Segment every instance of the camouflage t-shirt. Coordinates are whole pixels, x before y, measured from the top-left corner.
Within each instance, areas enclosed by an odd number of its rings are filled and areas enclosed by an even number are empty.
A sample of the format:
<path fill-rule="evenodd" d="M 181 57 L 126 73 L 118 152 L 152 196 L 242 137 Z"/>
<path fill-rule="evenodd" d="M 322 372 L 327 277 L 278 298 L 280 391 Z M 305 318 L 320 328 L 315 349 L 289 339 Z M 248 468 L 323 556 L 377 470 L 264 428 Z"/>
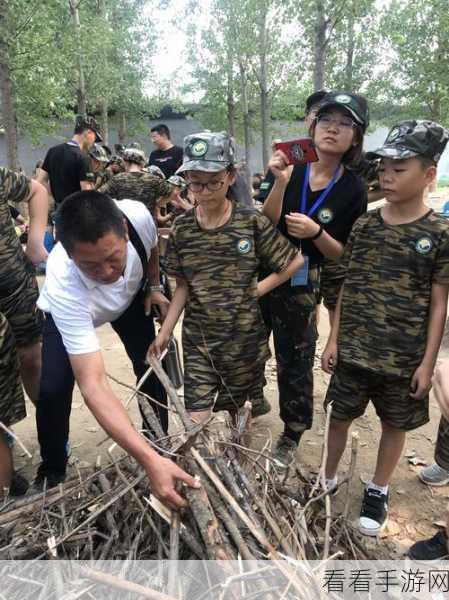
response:
<path fill-rule="evenodd" d="M 258 302 L 257 291 L 257 274 L 262 264 L 266 272 L 281 272 L 299 252 L 272 225 L 268 219 L 255 209 L 234 202 L 232 216 L 224 226 L 213 230 L 203 230 L 198 223 L 194 208 L 176 219 L 171 230 L 165 258 L 166 269 L 170 275 L 185 279 L 188 284 L 189 293 L 183 325 L 183 339 L 185 344 L 192 344 L 205 349 L 214 360 L 222 361 L 241 360 L 243 355 L 247 361 L 265 360 L 269 355 L 265 329 Z"/>
<path fill-rule="evenodd" d="M 139 201 L 146 205 L 154 217 L 157 199 L 161 197 L 166 197 L 170 195 L 172 188 L 170 184 L 160 178 L 142 171 L 140 172 L 133 172 L 119 173 L 115 175 L 104 185 L 98 191 L 106 193 L 116 200 L 120 200 L 129 199 Z"/>
<path fill-rule="evenodd" d="M 385 223 L 378 208 L 361 217 L 354 226 L 346 247 L 342 261 L 347 267 L 342 303 L 342 308 L 338 343 L 339 361 L 386 374 L 409 377 L 421 362 L 425 351 L 432 283 L 449 285 L 449 227 L 446 221 L 430 210 L 425 216 L 409 224 L 391 225 Z"/>
<path fill-rule="evenodd" d="M 0 297 L 4 298 L 12 294 L 23 282 L 30 272 L 30 265 L 23 251 L 12 221 L 8 202 L 22 202 L 29 196 L 30 180 L 24 175 L 13 172 L 6 168 L 0 167 Z"/>

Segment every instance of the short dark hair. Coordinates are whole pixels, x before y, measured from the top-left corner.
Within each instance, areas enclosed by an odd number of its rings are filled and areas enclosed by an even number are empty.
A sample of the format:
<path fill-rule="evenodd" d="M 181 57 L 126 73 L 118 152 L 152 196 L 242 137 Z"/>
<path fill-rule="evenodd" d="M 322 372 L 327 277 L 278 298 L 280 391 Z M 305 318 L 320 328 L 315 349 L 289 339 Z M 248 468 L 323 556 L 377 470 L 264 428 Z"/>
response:
<path fill-rule="evenodd" d="M 152 133 L 154 132 L 163 135 L 169 139 L 171 139 L 170 132 L 169 128 L 165 125 L 164 124 L 160 124 L 151 128 L 150 131 Z"/>
<path fill-rule="evenodd" d="M 432 159 L 428 157 L 421 155 L 417 155 L 415 158 L 419 161 L 423 170 L 425 170 L 428 168 L 437 166 L 437 163 Z"/>
<path fill-rule="evenodd" d="M 112 232 L 125 239 L 127 232 L 123 214 L 112 199 L 108 195 L 92 190 L 76 192 L 67 197 L 58 208 L 55 219 L 58 239 L 69 255 L 77 242 L 86 242 L 94 244 L 105 235 Z"/>

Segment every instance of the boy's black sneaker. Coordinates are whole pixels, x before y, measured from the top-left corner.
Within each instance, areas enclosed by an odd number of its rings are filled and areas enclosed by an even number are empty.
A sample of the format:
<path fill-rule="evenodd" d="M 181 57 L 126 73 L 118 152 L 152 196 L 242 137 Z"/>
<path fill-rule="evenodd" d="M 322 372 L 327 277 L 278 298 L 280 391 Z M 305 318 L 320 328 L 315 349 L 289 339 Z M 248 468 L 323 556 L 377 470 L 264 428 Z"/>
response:
<path fill-rule="evenodd" d="M 449 557 L 448 544 L 448 540 L 446 532 L 444 529 L 440 529 L 432 538 L 425 540 L 419 541 L 411 546 L 408 552 L 408 556 L 415 561 L 420 561 L 429 564 L 448 559 Z"/>
<path fill-rule="evenodd" d="M 33 483 L 33 486 L 36 492 L 40 492 L 56 487 L 59 483 L 63 483 L 65 480 L 65 474 L 47 471 L 42 471 L 39 469 L 36 477 Z"/>
<path fill-rule="evenodd" d="M 29 487 L 29 483 L 23 476 L 18 473 L 14 471 L 12 475 L 11 483 L 9 491 L 10 495 L 14 497 L 19 497 L 25 495 Z"/>
<path fill-rule="evenodd" d="M 366 488 L 364 494 L 358 527 L 360 532 L 364 535 L 371 536 L 377 536 L 386 525 L 388 516 L 388 494 L 384 494 L 379 491 L 372 488 Z"/>

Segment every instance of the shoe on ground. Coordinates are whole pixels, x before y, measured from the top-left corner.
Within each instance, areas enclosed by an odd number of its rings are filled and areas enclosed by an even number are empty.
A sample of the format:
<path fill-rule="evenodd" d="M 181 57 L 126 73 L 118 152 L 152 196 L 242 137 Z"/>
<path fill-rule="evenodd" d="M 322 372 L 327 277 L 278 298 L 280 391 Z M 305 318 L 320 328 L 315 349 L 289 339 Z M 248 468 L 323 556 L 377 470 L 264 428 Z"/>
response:
<path fill-rule="evenodd" d="M 272 409 L 271 405 L 264 395 L 263 397 L 263 401 L 252 407 L 251 417 L 254 418 L 262 416 L 269 413 Z"/>
<path fill-rule="evenodd" d="M 9 492 L 10 496 L 19 497 L 25 495 L 29 487 L 29 483 L 23 476 L 16 472 L 13 472 Z"/>
<path fill-rule="evenodd" d="M 38 473 L 33 483 L 33 487 L 37 492 L 41 492 L 55 487 L 61 483 L 65 482 L 65 474 L 58 473 L 49 471 L 44 471 L 39 469 Z"/>
<path fill-rule="evenodd" d="M 388 494 L 384 494 L 377 490 L 370 488 L 366 488 L 364 494 L 358 526 L 360 533 L 367 536 L 377 536 L 383 529 L 386 526 L 388 517 Z"/>
<path fill-rule="evenodd" d="M 429 564 L 448 559 L 449 557 L 448 544 L 448 540 L 446 532 L 444 529 L 440 529 L 432 538 L 425 540 L 419 541 L 412 545 L 408 551 L 408 555 L 410 559 L 423 562 Z"/>
<path fill-rule="evenodd" d="M 284 467 L 288 467 L 296 459 L 296 452 L 298 447 L 297 443 L 290 438 L 282 434 L 277 443 L 273 453 L 273 458 Z"/>
<path fill-rule="evenodd" d="M 431 465 L 422 469 L 418 474 L 420 480 L 427 485 L 434 486 L 443 486 L 449 483 L 449 472 L 435 463 Z"/>

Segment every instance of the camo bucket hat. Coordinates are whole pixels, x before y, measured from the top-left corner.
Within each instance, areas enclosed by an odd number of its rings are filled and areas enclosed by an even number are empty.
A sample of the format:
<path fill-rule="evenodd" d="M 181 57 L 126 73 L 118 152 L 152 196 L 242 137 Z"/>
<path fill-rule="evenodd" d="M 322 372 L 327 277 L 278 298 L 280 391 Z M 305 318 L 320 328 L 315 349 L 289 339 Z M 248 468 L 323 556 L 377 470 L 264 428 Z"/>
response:
<path fill-rule="evenodd" d="M 197 134 L 192 134 L 184 138 L 184 156 L 183 163 L 177 171 L 177 174 L 187 171 L 218 172 L 235 163 L 235 148 L 233 138 L 225 132 L 202 132 Z"/>
<path fill-rule="evenodd" d="M 445 148 L 449 138 L 449 134 L 447 130 L 440 125 L 434 122 L 426 120 L 407 120 L 401 122 L 393 127 L 390 131 L 382 147 L 366 154 L 367 159 L 376 158 L 389 158 L 395 160 L 402 160 L 418 156 L 422 156 L 432 160 L 437 164 Z"/>

